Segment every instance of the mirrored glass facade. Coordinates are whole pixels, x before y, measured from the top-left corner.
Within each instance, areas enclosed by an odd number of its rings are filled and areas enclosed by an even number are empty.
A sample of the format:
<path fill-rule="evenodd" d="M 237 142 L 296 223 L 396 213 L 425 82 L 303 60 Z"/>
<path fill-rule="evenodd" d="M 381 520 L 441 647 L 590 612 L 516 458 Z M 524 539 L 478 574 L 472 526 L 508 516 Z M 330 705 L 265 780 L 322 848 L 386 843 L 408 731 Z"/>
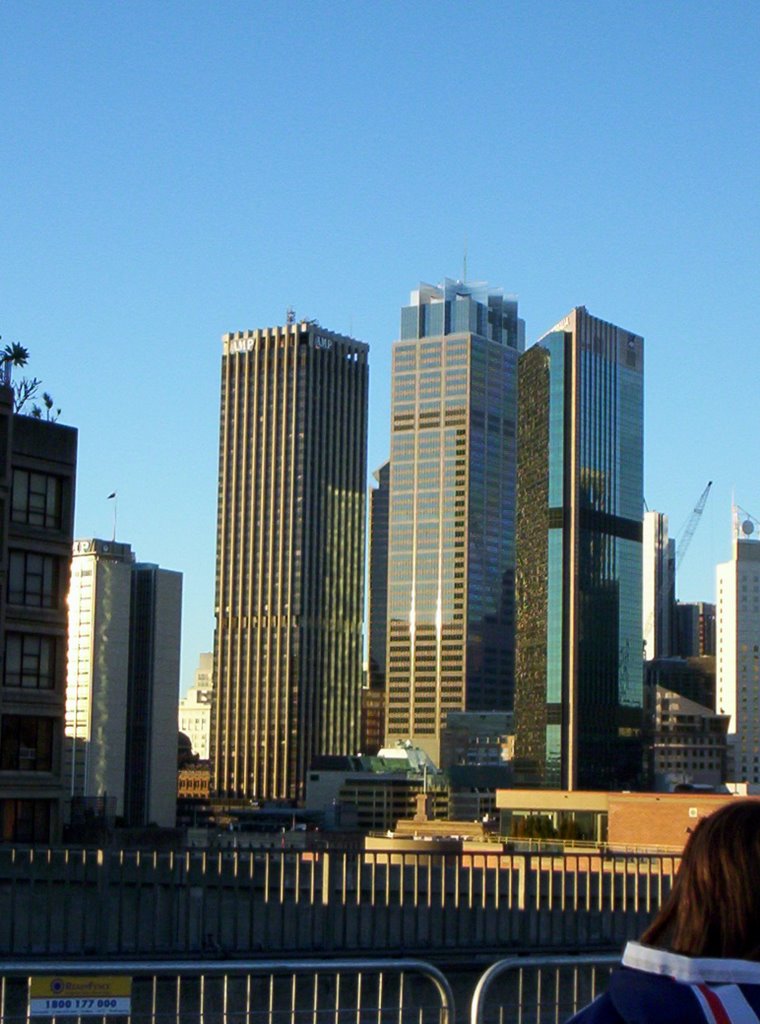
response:
<path fill-rule="evenodd" d="M 513 698 L 514 619 L 514 509 L 517 359 L 524 343 L 524 327 L 517 315 L 517 302 L 482 286 L 447 280 L 440 286 L 421 285 L 401 314 L 401 339 L 394 344 L 393 358 L 388 580 L 388 619 L 386 725 L 387 740 L 411 739 L 439 763 L 441 731 L 449 711 L 511 710 Z"/>
<path fill-rule="evenodd" d="M 522 784 L 573 789 L 633 788 L 639 782 L 642 768 L 641 739 L 642 681 L 641 636 L 643 470 L 643 342 L 640 337 L 593 317 L 579 307 L 520 358 L 519 460 L 517 484 L 517 540 L 516 771 Z"/>

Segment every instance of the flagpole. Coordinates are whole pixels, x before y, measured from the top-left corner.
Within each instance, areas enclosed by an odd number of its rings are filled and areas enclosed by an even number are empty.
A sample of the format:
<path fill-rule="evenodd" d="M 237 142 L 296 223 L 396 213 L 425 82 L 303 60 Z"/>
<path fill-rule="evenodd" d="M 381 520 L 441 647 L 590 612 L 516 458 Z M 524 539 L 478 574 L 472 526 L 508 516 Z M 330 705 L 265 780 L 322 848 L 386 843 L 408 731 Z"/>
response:
<path fill-rule="evenodd" d="M 112 541 L 114 544 L 116 540 L 117 522 L 118 500 L 118 492 L 113 492 L 107 496 L 107 500 L 114 500 L 113 523 L 113 534 Z"/>

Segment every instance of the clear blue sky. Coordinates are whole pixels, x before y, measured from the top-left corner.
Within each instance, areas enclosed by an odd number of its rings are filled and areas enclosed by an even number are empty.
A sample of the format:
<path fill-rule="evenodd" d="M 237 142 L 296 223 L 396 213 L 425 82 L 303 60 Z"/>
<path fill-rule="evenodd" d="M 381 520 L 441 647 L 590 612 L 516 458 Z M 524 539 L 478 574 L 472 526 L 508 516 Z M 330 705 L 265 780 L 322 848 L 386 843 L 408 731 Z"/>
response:
<path fill-rule="evenodd" d="M 414 2 L 45 2 L 5 0 L 0 4 L 1 212 L 0 334 L 31 349 L 31 366 L 80 433 L 77 535 L 111 535 L 111 490 L 119 491 L 119 535 L 144 559 L 184 572 L 183 686 L 188 685 L 199 653 L 212 645 L 220 334 L 284 322 L 286 307 L 371 343 L 370 469 L 388 456 L 389 358 L 401 306 L 416 283 L 460 275 L 466 239 L 469 276 L 518 294 L 530 344 L 577 303 L 646 337 L 646 500 L 668 514 L 676 534 L 709 478 L 714 490 L 679 577 L 681 600 L 713 599 L 715 563 L 730 557 L 730 498 L 760 516 L 760 475 L 754 437 L 760 394 L 757 365 L 760 276 L 760 5 L 754 2 Z"/>

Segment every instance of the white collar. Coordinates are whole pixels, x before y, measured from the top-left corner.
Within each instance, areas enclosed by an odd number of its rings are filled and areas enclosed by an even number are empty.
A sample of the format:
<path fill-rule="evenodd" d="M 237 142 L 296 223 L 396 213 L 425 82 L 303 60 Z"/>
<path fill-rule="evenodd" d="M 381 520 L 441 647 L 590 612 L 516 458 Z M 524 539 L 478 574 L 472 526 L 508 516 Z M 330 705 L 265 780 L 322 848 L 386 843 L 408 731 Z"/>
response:
<path fill-rule="evenodd" d="M 668 976 L 678 981 L 691 984 L 720 982 L 739 984 L 760 984 L 760 962 L 723 958 L 694 958 L 643 945 L 637 942 L 629 942 L 625 949 L 622 960 L 623 965 L 653 974 Z"/>

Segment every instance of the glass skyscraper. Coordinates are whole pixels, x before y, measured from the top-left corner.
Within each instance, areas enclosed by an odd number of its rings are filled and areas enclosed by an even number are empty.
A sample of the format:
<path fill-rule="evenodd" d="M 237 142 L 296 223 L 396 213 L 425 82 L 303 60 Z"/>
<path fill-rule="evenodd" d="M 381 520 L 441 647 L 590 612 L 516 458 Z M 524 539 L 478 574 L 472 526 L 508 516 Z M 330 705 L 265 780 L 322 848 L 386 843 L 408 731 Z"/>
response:
<path fill-rule="evenodd" d="M 439 764 L 441 731 L 449 711 L 511 710 L 513 698 L 514 640 L 514 499 L 516 447 L 517 360 L 524 343 L 524 323 L 518 318 L 516 301 L 482 284 L 468 284 L 446 279 L 441 286 L 420 285 L 402 311 L 400 337 L 393 349 L 388 601 L 386 737 L 389 743 L 409 738 Z"/>
<path fill-rule="evenodd" d="M 309 765 L 314 754 L 354 754 L 357 749 L 362 670 L 368 371 L 368 345 L 326 330 L 311 320 L 277 327 L 226 335 L 223 339 L 212 737 L 212 784 L 218 799 L 301 799 Z"/>
<path fill-rule="evenodd" d="M 642 669 L 643 368 L 643 339 L 593 316 L 579 306 L 520 358 L 517 494 L 516 777 L 521 784 L 572 789 L 633 788 L 641 778 Z"/>

